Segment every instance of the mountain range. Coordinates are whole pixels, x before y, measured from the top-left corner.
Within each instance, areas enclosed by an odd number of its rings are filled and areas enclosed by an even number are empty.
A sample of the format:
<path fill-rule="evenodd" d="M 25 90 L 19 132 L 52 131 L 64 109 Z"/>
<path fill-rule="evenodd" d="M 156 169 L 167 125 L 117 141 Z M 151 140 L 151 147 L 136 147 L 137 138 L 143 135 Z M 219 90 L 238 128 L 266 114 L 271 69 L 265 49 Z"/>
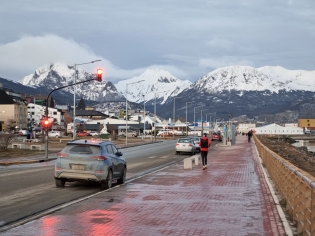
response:
<path fill-rule="evenodd" d="M 187 80 L 180 80 L 166 71 L 155 69 L 149 69 L 139 76 L 124 80 L 114 84 L 109 81 L 84 83 L 76 86 L 76 93 L 78 98 L 83 98 L 97 105 L 99 110 L 108 109 L 115 109 L 115 102 L 117 105 L 116 109 L 125 109 L 123 105 L 127 95 L 129 108 L 143 108 L 144 102 L 147 110 L 153 111 L 155 106 L 158 115 L 166 119 L 173 118 L 176 104 L 176 119 L 183 118 L 187 115 L 188 120 L 197 120 L 201 118 L 205 119 L 206 114 L 212 117 L 227 119 L 231 116 L 235 117 L 239 116 L 256 117 L 285 112 L 289 110 L 295 112 L 300 116 L 306 113 L 312 113 L 312 99 L 314 99 L 315 83 L 315 71 L 295 70 L 288 70 L 284 68 L 267 66 L 259 68 L 255 68 L 247 66 L 231 66 L 217 69 L 200 78 L 193 83 Z M 65 64 L 57 63 L 37 68 L 34 73 L 23 78 L 20 83 L 36 90 L 47 89 L 52 89 L 74 83 L 75 69 Z M 92 78 L 96 76 L 79 69 L 77 73 L 76 82 Z M 73 87 L 63 89 L 64 96 L 73 101 L 73 99 L 69 94 L 73 93 Z M 175 97 L 177 98 L 174 104 Z"/>

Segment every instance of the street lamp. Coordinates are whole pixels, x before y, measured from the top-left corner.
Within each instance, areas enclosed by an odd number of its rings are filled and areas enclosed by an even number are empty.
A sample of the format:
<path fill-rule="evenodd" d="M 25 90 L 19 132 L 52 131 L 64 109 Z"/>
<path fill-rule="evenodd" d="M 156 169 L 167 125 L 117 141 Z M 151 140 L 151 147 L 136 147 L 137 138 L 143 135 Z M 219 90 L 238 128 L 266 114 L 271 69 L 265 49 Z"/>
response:
<path fill-rule="evenodd" d="M 139 83 L 145 81 L 143 80 L 139 80 L 141 81 L 137 81 L 132 83 L 127 83 L 126 86 L 126 93 L 125 98 L 126 96 L 126 112 L 125 116 L 126 122 L 126 128 L 125 126 L 126 130 L 126 134 L 125 132 L 126 139 L 126 143 L 125 143 L 127 147 L 127 142 L 128 144 L 127 140 L 128 132 L 127 134 L 127 129 L 128 113 L 128 103 L 127 99 L 128 89 L 128 85 Z"/>
<path fill-rule="evenodd" d="M 202 106 L 196 106 L 198 107 L 194 107 L 194 137 L 195 135 L 195 109 L 200 107 L 204 107 Z"/>
<path fill-rule="evenodd" d="M 162 93 L 168 92 L 169 90 L 168 91 L 156 92 L 155 93 L 155 100 L 154 107 L 154 111 L 155 119 L 157 115 L 156 114 L 156 102 L 157 94 Z M 155 121 L 154 128 L 154 138 L 156 142 L 156 123 Z"/>
<path fill-rule="evenodd" d="M 185 119 L 186 125 L 186 137 L 188 135 L 187 124 L 187 104 L 190 103 L 194 103 L 192 102 L 186 102 L 186 121 Z"/>
<path fill-rule="evenodd" d="M 144 107 L 143 120 L 144 125 L 142 126 L 144 127 L 143 132 L 143 141 L 145 138 L 145 95 L 144 94 L 142 95 L 144 100 L 143 103 L 144 101 Z"/>
<path fill-rule="evenodd" d="M 76 135 L 76 125 L 75 121 L 76 111 L 76 85 L 74 85 L 74 99 L 73 116 L 73 124 L 74 122 L 73 129 L 73 139 L 75 139 Z M 77 75 L 76 66 L 81 65 L 90 64 L 101 61 L 102 60 L 92 60 L 94 61 L 84 63 L 74 64 L 75 73 L 74 80 L 74 84 L 76 83 Z M 49 102 L 47 101 L 46 101 L 47 103 Z"/>
<path fill-rule="evenodd" d="M 201 135 L 203 135 L 203 119 L 202 112 L 207 110 L 201 110 Z"/>
<path fill-rule="evenodd" d="M 209 132 L 211 128 L 211 116 L 210 117 L 209 128 Z M 209 114 L 209 115 L 213 113 L 209 113 L 207 113 L 206 116 L 206 122 L 208 122 L 207 117 L 208 114 Z"/>
<path fill-rule="evenodd" d="M 176 120 L 175 115 L 175 100 L 178 98 L 182 98 L 180 97 L 174 97 L 174 98 L 173 102 L 174 100 L 173 105 L 173 118 L 174 122 L 173 131 L 173 138 L 174 140 L 175 126 L 176 121 L 175 118 Z"/>

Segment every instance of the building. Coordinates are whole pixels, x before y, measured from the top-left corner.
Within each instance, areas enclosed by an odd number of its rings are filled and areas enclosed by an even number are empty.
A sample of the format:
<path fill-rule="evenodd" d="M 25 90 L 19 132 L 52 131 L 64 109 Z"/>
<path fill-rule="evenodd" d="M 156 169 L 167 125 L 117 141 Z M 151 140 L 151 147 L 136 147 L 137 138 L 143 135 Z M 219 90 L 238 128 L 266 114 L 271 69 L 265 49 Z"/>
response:
<path fill-rule="evenodd" d="M 17 93 L 10 89 L 2 88 L 0 88 L 0 118 L 1 130 L 18 129 L 27 128 L 27 105 L 26 100 L 21 97 L 21 94 Z"/>
<path fill-rule="evenodd" d="M 242 123 L 244 124 L 239 124 L 237 128 L 236 127 L 237 131 L 237 132 L 246 133 L 250 130 L 251 130 L 255 129 L 256 125 L 257 124 L 251 124 L 253 123 L 248 124 L 246 123 Z"/>
<path fill-rule="evenodd" d="M 264 126 L 253 128 L 252 129 L 255 134 L 264 134 L 289 135 L 299 135 L 304 134 L 303 129 L 299 127 L 289 126 L 281 126 L 275 123 L 273 124 L 271 124 Z"/>
<path fill-rule="evenodd" d="M 304 129 L 305 130 L 315 130 L 315 118 L 299 118 L 298 121 L 298 125 L 299 127 Z"/>

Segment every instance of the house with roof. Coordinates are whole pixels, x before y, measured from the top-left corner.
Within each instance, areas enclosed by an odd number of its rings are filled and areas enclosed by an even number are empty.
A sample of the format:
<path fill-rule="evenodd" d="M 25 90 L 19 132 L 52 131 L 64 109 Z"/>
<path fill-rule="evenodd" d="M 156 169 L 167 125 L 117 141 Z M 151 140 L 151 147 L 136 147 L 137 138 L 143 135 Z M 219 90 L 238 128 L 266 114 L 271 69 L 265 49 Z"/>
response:
<path fill-rule="evenodd" d="M 0 118 L 1 130 L 6 130 L 15 128 L 16 129 L 22 129 L 22 128 L 26 129 L 27 127 L 27 105 L 26 100 L 22 98 L 21 94 L 17 93 L 10 89 L 0 87 Z"/>

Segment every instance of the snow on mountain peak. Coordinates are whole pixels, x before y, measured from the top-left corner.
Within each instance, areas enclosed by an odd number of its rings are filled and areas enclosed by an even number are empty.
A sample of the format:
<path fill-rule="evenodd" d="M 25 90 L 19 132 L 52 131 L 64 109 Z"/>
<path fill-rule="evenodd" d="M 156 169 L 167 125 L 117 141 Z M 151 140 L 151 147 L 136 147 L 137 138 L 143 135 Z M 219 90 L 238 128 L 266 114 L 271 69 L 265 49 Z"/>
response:
<path fill-rule="evenodd" d="M 193 83 L 187 80 L 181 80 L 177 78 L 171 74 L 167 71 L 161 70 L 162 69 L 148 69 L 143 73 L 139 76 L 131 78 L 126 80 L 120 81 L 115 85 L 117 89 L 121 94 L 126 95 L 126 90 L 127 88 L 127 98 L 129 101 L 136 102 L 148 101 L 157 98 L 162 98 L 162 104 L 166 101 L 169 96 L 175 96 L 187 88 Z"/>
<path fill-rule="evenodd" d="M 249 66 L 231 66 L 227 67 L 219 68 L 204 76 L 194 83 L 193 86 L 199 89 L 204 89 L 210 92 L 220 92 L 227 90 L 261 91 L 265 90 L 269 90 L 273 92 L 277 92 L 280 90 L 299 90 L 314 91 L 314 83 L 312 79 L 315 75 L 315 71 L 289 70 L 279 66 L 275 67 L 267 66 L 256 69 Z"/>

